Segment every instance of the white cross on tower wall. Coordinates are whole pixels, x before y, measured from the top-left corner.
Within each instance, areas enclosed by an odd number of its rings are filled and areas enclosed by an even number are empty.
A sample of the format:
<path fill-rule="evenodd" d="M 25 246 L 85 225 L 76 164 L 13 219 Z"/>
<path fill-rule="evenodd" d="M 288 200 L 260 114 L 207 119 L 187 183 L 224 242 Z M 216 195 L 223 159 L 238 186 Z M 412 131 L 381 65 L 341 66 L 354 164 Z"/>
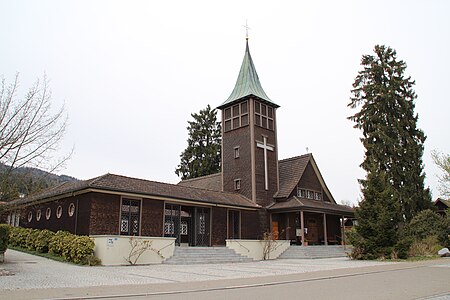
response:
<path fill-rule="evenodd" d="M 268 168 L 267 155 L 267 151 L 274 151 L 274 146 L 270 145 L 267 144 L 267 137 L 265 136 L 263 136 L 263 142 L 256 141 L 257 145 L 258 148 L 262 148 L 264 151 L 264 162 L 265 180 L 265 190 L 268 190 Z"/>

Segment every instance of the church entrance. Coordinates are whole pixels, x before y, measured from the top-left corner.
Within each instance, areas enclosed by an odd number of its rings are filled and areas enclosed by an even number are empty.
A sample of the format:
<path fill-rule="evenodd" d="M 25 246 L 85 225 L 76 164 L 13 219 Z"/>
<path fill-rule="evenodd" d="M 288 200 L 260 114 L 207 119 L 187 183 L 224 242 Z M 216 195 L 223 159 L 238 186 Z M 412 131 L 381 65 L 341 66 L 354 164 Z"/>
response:
<path fill-rule="evenodd" d="M 210 242 L 210 208 L 185 206 L 175 204 L 165 203 L 165 210 L 164 235 L 166 237 L 172 237 L 176 238 L 175 244 L 178 246 L 184 245 L 191 246 L 209 246 Z"/>

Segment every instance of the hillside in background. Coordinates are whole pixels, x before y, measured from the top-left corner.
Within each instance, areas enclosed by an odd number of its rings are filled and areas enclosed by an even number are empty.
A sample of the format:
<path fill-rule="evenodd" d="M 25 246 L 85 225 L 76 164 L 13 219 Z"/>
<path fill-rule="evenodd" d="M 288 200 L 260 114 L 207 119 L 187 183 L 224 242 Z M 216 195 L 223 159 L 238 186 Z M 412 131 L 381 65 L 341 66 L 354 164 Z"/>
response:
<path fill-rule="evenodd" d="M 6 178 L 2 178 L 0 197 L 0 201 L 9 201 L 17 198 L 26 196 L 40 191 L 49 187 L 55 186 L 64 182 L 75 181 L 79 179 L 66 175 L 59 175 L 36 168 L 28 167 L 23 167 L 13 170 L 12 173 Z M 0 163 L 0 174 L 4 174 L 8 170 L 8 166 Z"/>

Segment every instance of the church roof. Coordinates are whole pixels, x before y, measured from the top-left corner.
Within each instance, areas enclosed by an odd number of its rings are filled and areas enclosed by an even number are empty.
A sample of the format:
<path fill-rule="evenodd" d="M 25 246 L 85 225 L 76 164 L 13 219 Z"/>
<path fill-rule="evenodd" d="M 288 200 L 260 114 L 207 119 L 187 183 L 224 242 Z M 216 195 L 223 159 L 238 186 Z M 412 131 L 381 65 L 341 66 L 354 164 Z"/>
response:
<path fill-rule="evenodd" d="M 98 177 L 83 181 L 67 182 L 45 190 L 37 194 L 21 199 L 15 200 L 9 203 L 16 205 L 24 205 L 35 202 L 46 201 L 68 197 L 76 194 L 90 192 L 107 192 L 132 194 L 142 197 L 156 197 L 179 200 L 191 201 L 206 204 L 232 206 L 246 208 L 258 208 L 260 207 L 244 196 L 236 193 L 222 192 L 177 185 L 158 182 L 135 178 L 112 174 L 107 174 Z"/>
<path fill-rule="evenodd" d="M 310 163 L 324 191 L 332 203 L 336 203 L 323 178 L 320 172 L 312 154 L 308 152 L 308 154 L 303 155 L 282 160 L 279 161 L 279 167 L 280 185 L 279 190 L 274 196 L 274 198 L 285 198 L 289 197 L 292 192 L 296 187 L 298 183 L 302 177 L 309 162 Z"/>
<path fill-rule="evenodd" d="M 232 104 L 247 96 L 254 96 L 258 98 L 262 101 L 266 103 L 275 107 L 280 107 L 276 104 L 267 96 L 262 87 L 252 59 L 250 54 L 249 47 L 247 39 L 245 54 L 235 86 L 231 94 L 226 101 L 221 104 L 218 108 L 221 109 L 224 107 Z"/>
<path fill-rule="evenodd" d="M 279 198 L 288 197 L 291 193 L 298 183 L 305 170 L 307 165 L 310 160 L 311 154 L 306 154 L 299 156 L 290 158 L 279 161 L 279 182 L 280 180 L 279 190 L 274 197 Z"/>
<path fill-rule="evenodd" d="M 320 201 L 308 199 L 301 199 L 295 196 L 294 196 L 284 201 L 274 203 L 267 208 L 271 211 L 275 211 L 280 210 L 284 211 L 289 210 L 298 210 L 298 209 L 311 211 L 324 212 L 334 213 L 341 214 L 347 216 L 354 216 L 354 211 L 351 207 L 325 201 Z"/>
<path fill-rule="evenodd" d="M 222 189 L 222 180 L 221 173 L 217 173 L 213 174 L 200 177 L 189 179 L 183 180 L 178 183 L 178 185 L 191 187 L 204 189 L 216 191 L 221 191 Z"/>

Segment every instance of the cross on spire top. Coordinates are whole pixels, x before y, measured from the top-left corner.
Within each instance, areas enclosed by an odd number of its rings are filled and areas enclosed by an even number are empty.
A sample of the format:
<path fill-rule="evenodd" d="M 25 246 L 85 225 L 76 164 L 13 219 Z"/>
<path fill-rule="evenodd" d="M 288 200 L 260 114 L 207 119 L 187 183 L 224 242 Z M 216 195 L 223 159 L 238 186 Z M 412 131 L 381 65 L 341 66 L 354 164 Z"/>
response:
<path fill-rule="evenodd" d="M 245 28 L 246 28 L 246 40 L 250 39 L 249 38 L 248 34 L 248 30 L 251 28 L 248 26 L 247 19 L 246 20 L 246 24 L 242 26 Z"/>

